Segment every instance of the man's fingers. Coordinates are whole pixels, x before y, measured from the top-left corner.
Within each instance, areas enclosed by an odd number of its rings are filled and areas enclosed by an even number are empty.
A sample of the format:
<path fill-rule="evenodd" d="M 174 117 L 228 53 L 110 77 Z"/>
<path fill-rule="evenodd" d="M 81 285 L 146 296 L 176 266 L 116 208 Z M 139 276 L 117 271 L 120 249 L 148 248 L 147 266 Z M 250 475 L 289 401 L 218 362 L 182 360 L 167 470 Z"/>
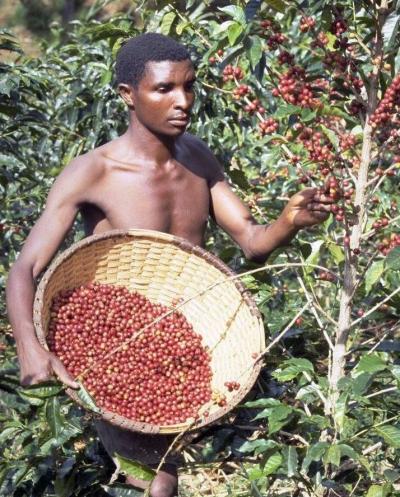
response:
<path fill-rule="evenodd" d="M 39 374 L 33 375 L 25 375 L 20 377 L 20 382 L 21 386 L 25 387 L 33 385 L 36 385 L 47 381 L 51 378 L 51 374 L 40 373 Z"/>
<path fill-rule="evenodd" d="M 313 211 L 317 211 L 330 213 L 331 211 L 331 205 L 329 204 L 325 204 L 314 202 L 312 202 L 307 205 L 308 210 Z"/>
<path fill-rule="evenodd" d="M 328 195 L 322 194 L 316 194 L 315 196 L 314 194 L 313 200 L 318 203 L 318 202 L 327 203 L 331 204 L 335 202 L 335 199 L 332 197 Z"/>
<path fill-rule="evenodd" d="M 54 372 L 60 380 L 61 382 L 70 387 L 74 389 L 78 389 L 79 388 L 79 384 L 75 381 L 73 379 L 68 372 L 63 364 L 57 359 L 55 359 L 53 364 L 53 368 Z"/>

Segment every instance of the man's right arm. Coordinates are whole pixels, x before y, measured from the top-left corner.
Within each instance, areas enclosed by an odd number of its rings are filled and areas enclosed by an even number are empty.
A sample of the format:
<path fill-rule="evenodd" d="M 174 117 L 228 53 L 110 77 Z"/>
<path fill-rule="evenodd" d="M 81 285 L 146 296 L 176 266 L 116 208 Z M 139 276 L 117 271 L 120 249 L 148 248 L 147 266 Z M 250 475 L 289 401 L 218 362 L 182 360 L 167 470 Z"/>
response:
<path fill-rule="evenodd" d="M 20 254 L 10 271 L 6 291 L 8 315 L 16 342 L 20 368 L 20 374 L 21 384 L 28 385 L 48 380 L 54 374 L 64 383 L 74 388 L 78 386 L 72 379 L 65 368 L 55 355 L 44 349 L 37 340 L 34 329 L 32 312 L 35 289 L 35 280 L 51 260 L 73 224 L 80 205 L 85 201 L 85 193 L 95 179 L 88 158 L 84 156 L 76 159 L 62 171 L 50 191 L 44 211 L 27 238 Z"/>

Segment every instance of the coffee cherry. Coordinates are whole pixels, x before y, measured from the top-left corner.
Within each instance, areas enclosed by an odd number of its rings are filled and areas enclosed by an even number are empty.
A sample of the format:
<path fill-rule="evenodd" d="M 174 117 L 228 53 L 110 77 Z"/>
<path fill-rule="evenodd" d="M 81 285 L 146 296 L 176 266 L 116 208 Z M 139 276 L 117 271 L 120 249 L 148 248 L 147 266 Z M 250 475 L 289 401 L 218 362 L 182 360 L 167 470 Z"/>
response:
<path fill-rule="evenodd" d="M 279 126 L 277 121 L 275 119 L 271 118 L 267 118 L 267 119 L 260 122 L 259 125 L 260 134 L 262 135 L 269 134 L 276 132 Z"/>
<path fill-rule="evenodd" d="M 304 33 L 307 32 L 315 26 L 315 19 L 311 17 L 309 17 L 303 16 L 300 21 L 300 31 Z"/>

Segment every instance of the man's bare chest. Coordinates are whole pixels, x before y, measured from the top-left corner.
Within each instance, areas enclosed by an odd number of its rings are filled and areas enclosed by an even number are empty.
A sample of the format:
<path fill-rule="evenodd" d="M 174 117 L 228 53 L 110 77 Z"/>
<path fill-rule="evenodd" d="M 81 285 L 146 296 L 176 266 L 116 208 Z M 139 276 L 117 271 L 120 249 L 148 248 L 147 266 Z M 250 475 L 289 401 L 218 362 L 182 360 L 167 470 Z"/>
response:
<path fill-rule="evenodd" d="M 133 170 L 121 167 L 117 168 L 113 167 L 103 179 L 92 188 L 88 196 L 90 202 L 82 209 L 87 233 L 97 233 L 113 229 L 130 229 L 134 228 L 151 229 L 171 233 L 188 239 L 197 244 L 201 244 L 210 209 L 210 195 L 208 183 L 206 179 L 182 167 L 178 167 L 167 170 Z"/>

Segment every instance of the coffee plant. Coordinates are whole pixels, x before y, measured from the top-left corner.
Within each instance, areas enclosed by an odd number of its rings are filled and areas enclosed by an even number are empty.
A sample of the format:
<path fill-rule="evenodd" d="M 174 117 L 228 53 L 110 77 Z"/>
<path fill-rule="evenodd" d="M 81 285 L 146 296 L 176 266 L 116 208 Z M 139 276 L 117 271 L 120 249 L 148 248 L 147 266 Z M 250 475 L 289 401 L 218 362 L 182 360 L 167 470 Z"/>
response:
<path fill-rule="evenodd" d="M 1 33 L 0 50 L 15 53 L 15 62 L 0 62 L 0 186 L 2 194 L 0 275 L 3 289 L 7 273 L 44 203 L 49 188 L 58 172 L 75 156 L 118 136 L 127 127 L 126 112 L 113 84 L 113 59 L 123 40 L 144 31 L 157 31 L 177 38 L 190 48 L 198 77 L 197 96 L 190 131 L 205 140 L 223 164 L 230 183 L 261 224 L 275 220 L 290 195 L 306 186 L 324 187 L 337 202 L 323 225 L 300 232 L 290 246 L 275 251 L 264 265 L 248 262 L 228 237 L 210 221 L 207 247 L 238 272 L 251 290 L 264 317 L 267 340 L 265 366 L 250 400 L 236 408 L 229 423 L 217 425 L 197 436 L 204 446 L 197 454 L 197 465 L 238 460 L 236 474 L 246 481 L 246 495 L 349 496 L 382 497 L 400 495 L 399 349 L 400 278 L 399 179 L 400 157 L 400 3 L 395 1 L 286 2 L 282 0 L 212 3 L 193 0 L 187 2 L 158 2 L 155 9 L 142 6 L 134 19 L 122 13 L 107 20 L 96 20 L 100 8 L 95 6 L 64 29 L 52 24 L 50 41 L 43 42 L 41 58 L 30 59 L 19 53 L 18 41 L 7 31 Z M 43 385 L 22 389 L 18 384 L 17 363 L 9 326 L 3 316 L 1 383 L 1 433 L 0 494 L 9 496 L 140 495 L 117 480 L 108 484 L 113 467 L 92 432 L 90 416 L 66 399 L 58 384 Z M 64 246 L 84 236 L 79 218 Z M 146 469 L 125 461 L 124 470 L 138 475 Z"/>

